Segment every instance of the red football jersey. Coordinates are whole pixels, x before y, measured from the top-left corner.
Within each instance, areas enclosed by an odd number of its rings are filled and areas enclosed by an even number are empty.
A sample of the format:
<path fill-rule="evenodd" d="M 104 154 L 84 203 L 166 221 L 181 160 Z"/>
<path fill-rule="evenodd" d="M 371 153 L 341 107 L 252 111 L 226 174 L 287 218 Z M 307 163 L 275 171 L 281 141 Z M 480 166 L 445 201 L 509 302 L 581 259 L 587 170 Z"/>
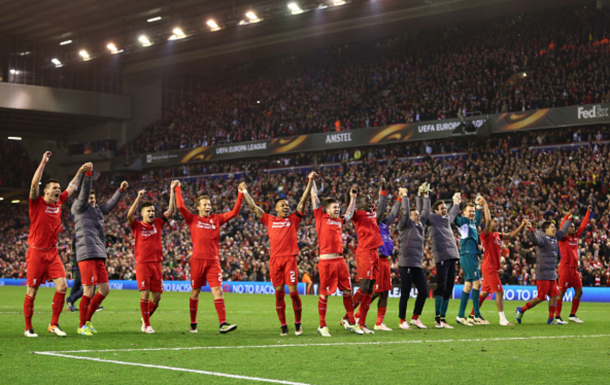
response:
<path fill-rule="evenodd" d="M 298 254 L 297 231 L 298 227 L 303 216 L 303 214 L 297 211 L 286 218 L 281 218 L 264 213 L 260 220 L 267 228 L 271 246 L 271 258 L 278 257 L 295 256 Z"/>
<path fill-rule="evenodd" d="M 154 220 L 152 224 L 148 224 L 142 221 L 134 220 L 130 226 L 134 235 L 135 241 L 135 248 L 134 255 L 136 263 L 147 263 L 162 262 L 163 258 L 163 253 L 161 237 L 162 235 L 162 227 L 167 221 L 166 217 L 162 216 Z"/>
<path fill-rule="evenodd" d="M 359 210 L 355 210 L 352 220 L 354 223 L 358 239 L 358 245 L 357 250 L 361 250 L 376 249 L 384 244 L 383 242 L 377 222 L 376 213 L 375 209 L 371 212 Z"/>
<path fill-rule="evenodd" d="M 482 264 L 482 270 L 495 271 L 501 269 L 500 257 L 501 253 L 501 247 L 503 235 L 497 232 L 489 233 L 482 231 L 480 237 L 482 244 L 485 250 L 483 263 Z"/>
<path fill-rule="evenodd" d="M 179 212 L 180 211 L 189 227 L 193 245 L 192 259 L 209 260 L 219 260 L 219 254 L 220 230 L 222 225 L 231 219 L 237 216 L 241 207 L 243 200 L 243 194 L 239 193 L 234 207 L 232 211 L 221 214 L 214 214 L 207 217 L 203 217 L 190 213 L 185 207 L 181 192 L 181 187 L 175 188 L 176 196 L 176 201 Z"/>
<path fill-rule="evenodd" d="M 590 217 L 590 213 L 588 210 L 577 231 L 571 236 L 566 235 L 565 237 L 558 242 L 561 256 L 559 268 L 577 268 L 579 259 L 578 242 L 579 238 L 587 227 Z M 569 217 L 567 214 L 563 219 L 560 226 L 560 228 Z"/>
<path fill-rule="evenodd" d="M 29 199 L 30 231 L 28 241 L 29 245 L 38 248 L 51 248 L 56 247 L 58 239 L 58 235 L 61 229 L 61 210 L 62 204 L 68 199 L 68 191 L 63 191 L 59 197 L 57 203 L 53 204 L 48 203 L 40 196 L 33 200 Z"/>
<path fill-rule="evenodd" d="M 319 255 L 336 253 L 341 254 L 343 253 L 342 227 L 345 221 L 343 218 L 332 219 L 328 214 L 324 212 L 322 206 L 314 210 L 314 216 L 316 224 L 316 228 L 318 236 L 319 251 Z"/>

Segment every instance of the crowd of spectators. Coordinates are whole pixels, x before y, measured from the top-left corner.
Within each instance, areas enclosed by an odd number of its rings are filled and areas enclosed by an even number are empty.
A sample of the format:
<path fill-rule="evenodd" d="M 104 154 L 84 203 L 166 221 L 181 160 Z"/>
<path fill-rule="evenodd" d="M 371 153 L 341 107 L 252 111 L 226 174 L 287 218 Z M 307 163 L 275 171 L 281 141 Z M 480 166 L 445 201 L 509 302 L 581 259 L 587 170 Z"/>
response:
<path fill-rule="evenodd" d="M 120 153 L 133 154 L 312 133 L 363 128 L 399 123 L 460 117 L 472 112 L 493 113 L 604 102 L 610 101 L 610 61 L 608 24 L 610 12 L 580 5 L 543 13 L 521 14 L 414 34 L 338 46 L 317 51 L 258 61 L 218 70 L 214 82 L 165 114 L 161 120 L 143 130 L 137 138 L 123 147 Z"/>
<path fill-rule="evenodd" d="M 503 233 L 516 228 L 524 216 L 537 223 L 547 218 L 561 223 L 565 212 L 574 208 L 579 222 L 589 204 L 593 206 L 592 218 L 579 242 L 580 260 L 579 270 L 585 286 L 610 285 L 610 177 L 608 164 L 610 131 L 603 126 L 495 135 L 487 139 L 459 140 L 453 139 L 428 143 L 404 144 L 366 148 L 361 152 L 374 154 L 357 161 L 343 152 L 313 154 L 319 158 L 316 165 L 270 169 L 260 167 L 260 159 L 236 162 L 228 170 L 220 165 L 194 167 L 209 167 L 209 171 L 225 172 L 224 177 L 198 176 L 190 175 L 182 179 L 186 206 L 195 212 L 195 198 L 204 192 L 211 197 L 215 212 L 228 211 L 234 206 L 238 181 L 245 180 L 252 197 L 268 212 L 273 214 L 272 203 L 278 197 L 286 198 L 294 209 L 306 183 L 305 174 L 312 168 L 322 176 L 318 184 L 322 197 L 335 196 L 342 201 L 348 188 L 354 184 L 373 196 L 377 194 L 377 182 L 383 175 L 389 182 L 388 190 L 392 204 L 399 187 L 407 187 L 413 203 L 419 184 L 428 181 L 432 187 L 432 200 L 443 199 L 448 201 L 456 191 L 461 191 L 464 201 L 471 201 L 480 191 L 487 199 Z M 133 237 L 126 220 L 126 213 L 138 189 L 146 189 L 148 199 L 155 203 L 158 212 L 164 211 L 168 205 L 170 180 L 184 175 L 171 175 L 181 169 L 166 169 L 143 175 L 129 175 L 130 188 L 126 197 L 106 219 L 105 227 L 110 243 L 107 265 L 110 279 L 135 279 Z M 264 227 L 245 204 L 239 216 L 230 221 L 221 232 L 220 258 L 225 280 L 268 281 L 269 241 Z M 27 205 L 3 204 L 0 213 L 0 277 L 24 278 L 25 274 L 25 256 L 29 221 Z M 163 229 L 164 253 L 163 271 L 165 280 L 188 280 L 192 244 L 188 227 L 177 212 Z M 533 284 L 536 278 L 534 273 L 535 255 L 533 245 L 527 236 L 522 234 L 502 246 L 503 284 Z M 300 278 L 306 274 L 316 283 L 319 279 L 317 268 L 317 238 L 310 203 L 298 231 Z M 70 256 L 74 227 L 67 202 L 63 211 L 63 228 L 59 240 L 60 254 L 70 275 Z M 93 184 L 99 201 L 107 200 L 118 186 L 124 175 L 101 175 Z M 354 256 L 357 240 L 353 225 L 347 224 L 344 233 L 345 255 L 353 275 L 356 268 Z M 435 282 L 436 272 L 429 243 L 426 243 L 424 268 L 430 282 Z M 395 253 L 392 259 L 392 280 L 398 281 L 397 257 L 398 241 L 394 224 L 391 229 L 395 242 Z M 464 153 L 454 157 L 435 156 L 436 152 L 447 148 L 458 149 Z M 283 157 L 296 162 L 300 155 Z M 233 174 L 239 166 L 243 174 Z M 549 148 L 555 142 L 563 145 Z"/>

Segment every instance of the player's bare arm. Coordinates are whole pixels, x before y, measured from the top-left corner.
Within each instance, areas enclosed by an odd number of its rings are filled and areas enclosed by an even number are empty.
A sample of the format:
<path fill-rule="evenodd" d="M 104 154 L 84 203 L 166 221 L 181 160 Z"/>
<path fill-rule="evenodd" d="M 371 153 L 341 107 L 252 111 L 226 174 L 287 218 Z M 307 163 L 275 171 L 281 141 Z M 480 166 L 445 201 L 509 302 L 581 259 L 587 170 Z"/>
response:
<path fill-rule="evenodd" d="M 484 219 L 485 226 L 484 230 L 486 234 L 489 234 L 491 229 L 491 215 L 487 202 L 483 199 Z"/>
<path fill-rule="evenodd" d="M 346 221 L 346 222 L 351 220 L 354 214 L 356 206 L 356 201 L 358 194 L 356 188 L 353 187 L 350 191 L 350 202 L 347 209 L 344 217 Z"/>
<path fill-rule="evenodd" d="M 240 183 L 239 187 L 244 187 L 240 190 L 243 194 L 244 199 L 249 208 L 253 211 L 258 219 L 262 218 L 264 211 L 261 207 L 257 206 L 255 202 L 247 190 L 247 185 L 243 182 L 241 183 Z"/>
<path fill-rule="evenodd" d="M 317 187 L 315 181 L 316 180 L 312 181 L 311 195 L 312 205 L 314 210 L 320 207 L 321 205 L 320 199 L 319 199 Z"/>
<path fill-rule="evenodd" d="M 32 200 L 36 199 L 39 195 L 39 184 L 41 181 L 44 171 L 46 165 L 49 161 L 52 154 L 50 151 L 46 151 L 43 155 L 40 163 L 33 177 L 31 185 L 30 194 L 30 199 Z"/>
<path fill-rule="evenodd" d="M 136 198 L 129 210 L 127 216 L 128 223 L 131 224 L 133 223 L 135 219 L 135 215 L 138 205 L 140 201 L 143 197 L 146 192 L 146 190 L 139 190 Z"/>
<path fill-rule="evenodd" d="M 527 227 L 528 221 L 525 219 L 523 219 L 519 227 L 507 234 L 503 234 L 503 238 L 508 241 L 512 240 L 514 238 L 523 231 L 523 229 Z"/>
<path fill-rule="evenodd" d="M 297 211 L 301 213 L 303 213 L 307 200 L 308 199 L 312 189 L 312 185 L 314 180 L 317 179 L 318 175 L 314 172 L 311 172 L 308 176 L 308 183 L 306 187 L 303 195 L 300 201 L 297 206 Z"/>
<path fill-rule="evenodd" d="M 93 166 L 91 162 L 87 162 L 81 166 L 73 178 L 69 183 L 68 188 L 67 186 L 66 190 L 68 193 L 68 197 L 72 196 L 73 193 L 77 191 L 84 173 L 93 171 Z"/>
<path fill-rule="evenodd" d="M 169 204 L 168 208 L 164 213 L 165 218 L 170 218 L 173 214 L 175 212 L 176 206 L 175 195 L 174 191 L 175 187 L 179 185 L 180 182 L 177 180 L 173 180 L 170 185 L 170 193 Z"/>

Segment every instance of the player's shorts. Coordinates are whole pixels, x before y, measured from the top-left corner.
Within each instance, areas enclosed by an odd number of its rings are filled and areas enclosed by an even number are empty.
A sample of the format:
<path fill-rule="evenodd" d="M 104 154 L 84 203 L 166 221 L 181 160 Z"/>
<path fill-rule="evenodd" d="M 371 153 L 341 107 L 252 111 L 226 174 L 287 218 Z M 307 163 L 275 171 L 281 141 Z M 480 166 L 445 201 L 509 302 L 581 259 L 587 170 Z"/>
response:
<path fill-rule="evenodd" d="M 81 277 L 81 281 L 82 285 L 95 285 L 109 282 L 107 271 L 104 259 L 91 259 L 87 260 L 78 262 L 78 266 L 80 271 Z"/>
<path fill-rule="evenodd" d="M 31 247 L 26 252 L 27 287 L 38 287 L 48 281 L 59 278 L 65 278 L 66 276 L 65 269 L 58 252 L 57 248 L 46 250 L 35 249 Z"/>
<path fill-rule="evenodd" d="M 377 249 L 368 249 L 366 250 L 357 250 L 355 254 L 357 267 L 357 279 L 361 279 L 376 280 L 378 272 L 378 265 L 379 257 Z"/>
<path fill-rule="evenodd" d="M 491 270 L 487 271 L 483 271 L 482 286 L 482 292 L 493 293 L 503 291 L 503 287 L 497 270 Z"/>
<path fill-rule="evenodd" d="M 464 274 L 464 281 L 469 282 L 480 280 L 481 276 L 478 266 L 478 254 L 465 254 L 460 256 L 460 265 Z"/>
<path fill-rule="evenodd" d="M 390 262 L 389 258 L 384 258 L 380 257 L 378 264 L 378 271 L 374 291 L 379 293 L 391 290 L 392 289 L 391 272 Z"/>
<path fill-rule="evenodd" d="M 298 276 L 297 259 L 295 255 L 291 257 L 287 257 L 271 258 L 269 262 L 271 280 L 274 287 L 289 285 L 297 285 L 298 281 Z"/>
<path fill-rule="evenodd" d="M 538 292 L 537 298 L 541 300 L 546 300 L 546 295 L 550 298 L 560 295 L 559 289 L 555 280 L 538 280 L 536 284 Z"/>
<path fill-rule="evenodd" d="M 559 287 L 562 292 L 572 287 L 575 289 L 582 289 L 582 282 L 580 274 L 576 268 L 566 267 L 559 269 Z"/>
<path fill-rule="evenodd" d="M 163 293 L 163 279 L 161 263 L 157 262 L 152 263 L 142 263 L 136 264 L 136 278 L 139 290 L 149 290 L 153 292 L 159 293 Z"/>
<path fill-rule="evenodd" d="M 333 295 L 337 289 L 343 291 L 352 289 L 349 270 L 344 258 L 333 258 L 335 259 L 319 260 L 318 267 L 320 278 L 320 295 Z"/>
<path fill-rule="evenodd" d="M 191 288 L 198 289 L 207 285 L 208 283 L 210 287 L 218 287 L 222 285 L 222 272 L 220 264 L 218 260 L 190 259 L 191 273 Z"/>

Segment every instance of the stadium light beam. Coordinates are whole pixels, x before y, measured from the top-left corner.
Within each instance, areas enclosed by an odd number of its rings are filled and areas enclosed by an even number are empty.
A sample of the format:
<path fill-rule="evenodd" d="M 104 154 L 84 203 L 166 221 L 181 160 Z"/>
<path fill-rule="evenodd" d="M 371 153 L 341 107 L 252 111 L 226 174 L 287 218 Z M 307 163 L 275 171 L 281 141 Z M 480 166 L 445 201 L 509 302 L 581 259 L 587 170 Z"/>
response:
<path fill-rule="evenodd" d="M 55 65 L 56 68 L 62 67 L 63 65 L 60 60 L 56 59 L 58 58 L 54 58 L 50 61 Z"/>
<path fill-rule="evenodd" d="M 11 203 L 15 204 L 20 203 L 20 200 L 12 200 Z"/>
<path fill-rule="evenodd" d="M 10 74 L 15 75 L 21 74 L 20 73 L 20 71 L 14 69 L 10 69 Z"/>
<path fill-rule="evenodd" d="M 300 8 L 297 3 L 293 2 L 288 4 L 288 7 L 292 14 L 295 15 L 300 14 L 304 12 L 303 9 Z"/>
<path fill-rule="evenodd" d="M 65 40 L 67 41 L 63 41 L 58 44 L 61 46 L 67 45 L 72 43 L 72 40 Z"/>
<path fill-rule="evenodd" d="M 263 20 L 257 16 L 254 12 L 250 11 L 245 14 L 247 20 L 243 20 L 238 24 L 243 25 L 257 23 Z"/>
<path fill-rule="evenodd" d="M 116 46 L 115 44 L 111 43 L 110 42 L 107 46 L 107 47 L 110 51 L 112 54 L 116 54 L 121 52 L 124 50 L 119 50 Z"/>
<path fill-rule="evenodd" d="M 173 29 L 173 35 L 170 36 L 168 40 L 175 40 L 182 39 L 186 37 L 187 37 L 184 33 L 180 28 L 177 27 Z"/>
<path fill-rule="evenodd" d="M 3 201 L 5 199 L 2 197 L 0 197 L 0 201 Z"/>
<path fill-rule="evenodd" d="M 214 20 L 210 19 L 211 20 L 208 20 L 206 24 L 210 27 L 211 31 L 217 31 L 221 29 L 218 25 Z"/>
<path fill-rule="evenodd" d="M 9 136 L 8 139 L 8 140 L 12 140 L 21 141 L 22 139 L 22 137 L 13 136 Z"/>
<path fill-rule="evenodd" d="M 152 18 L 147 19 L 147 22 L 151 23 L 154 22 L 159 21 L 163 18 L 161 16 L 157 16 Z"/>
<path fill-rule="evenodd" d="M 333 0 L 333 6 L 338 6 L 345 5 L 346 3 L 346 1 L 344 0 Z"/>
<path fill-rule="evenodd" d="M 85 61 L 90 60 L 90 56 L 87 51 L 83 49 L 83 50 L 80 51 L 79 54 Z"/>
<path fill-rule="evenodd" d="M 142 44 L 145 47 L 151 46 L 153 44 L 145 35 L 141 35 L 138 39 Z"/>

